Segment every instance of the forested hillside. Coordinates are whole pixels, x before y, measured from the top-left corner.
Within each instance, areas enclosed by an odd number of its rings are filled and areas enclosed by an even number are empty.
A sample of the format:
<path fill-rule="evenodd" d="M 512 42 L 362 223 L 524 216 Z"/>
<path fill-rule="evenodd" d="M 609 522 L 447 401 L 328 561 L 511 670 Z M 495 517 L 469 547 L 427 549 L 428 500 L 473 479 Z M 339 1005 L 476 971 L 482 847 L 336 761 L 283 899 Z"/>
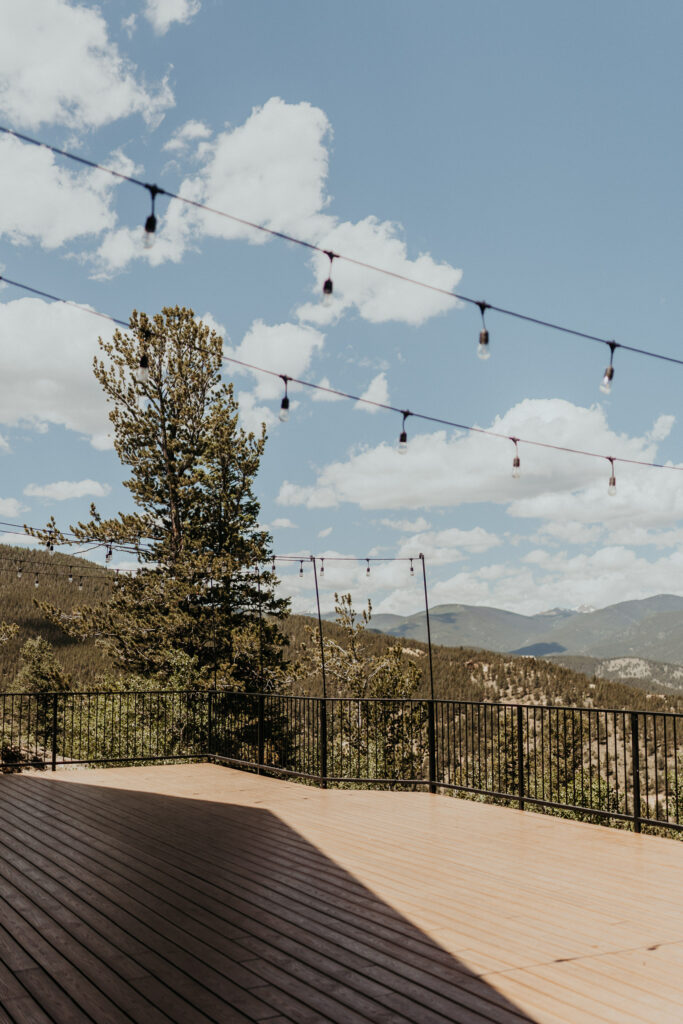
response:
<path fill-rule="evenodd" d="M 683 711 L 683 696 L 647 693 L 626 683 L 596 679 L 541 659 L 511 656 L 475 649 L 433 645 L 434 686 L 436 697 L 478 701 L 498 701 L 620 708 L 656 711 L 670 710 Z M 429 670 L 427 645 L 415 640 L 405 641 L 383 634 L 368 631 L 366 635 L 370 649 L 378 652 L 398 642 L 408 656 L 417 663 L 422 672 L 419 696 L 429 696 Z M 297 649 L 311 628 L 317 629 L 317 623 L 311 618 L 293 615 L 282 626 L 290 639 L 290 657 L 295 658 Z M 341 631 L 334 623 L 324 622 L 324 634 L 341 637 Z M 308 692 L 315 695 L 321 693 L 321 680 L 316 678 L 308 681 Z"/>

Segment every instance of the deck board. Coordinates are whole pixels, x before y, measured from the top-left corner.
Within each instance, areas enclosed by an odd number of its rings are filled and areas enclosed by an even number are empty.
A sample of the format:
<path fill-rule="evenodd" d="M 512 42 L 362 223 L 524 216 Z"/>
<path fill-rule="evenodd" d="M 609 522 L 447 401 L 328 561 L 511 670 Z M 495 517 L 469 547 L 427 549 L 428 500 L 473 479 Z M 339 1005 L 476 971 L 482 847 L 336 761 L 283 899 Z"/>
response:
<path fill-rule="evenodd" d="M 319 789 L 206 764 L 67 771 L 46 775 L 30 773 L 0 777 L 0 915 L 0 1024 L 139 1021 L 143 1024 L 256 1022 L 418 1024 L 674 1024 L 683 1019 L 683 843 L 429 794 Z"/>

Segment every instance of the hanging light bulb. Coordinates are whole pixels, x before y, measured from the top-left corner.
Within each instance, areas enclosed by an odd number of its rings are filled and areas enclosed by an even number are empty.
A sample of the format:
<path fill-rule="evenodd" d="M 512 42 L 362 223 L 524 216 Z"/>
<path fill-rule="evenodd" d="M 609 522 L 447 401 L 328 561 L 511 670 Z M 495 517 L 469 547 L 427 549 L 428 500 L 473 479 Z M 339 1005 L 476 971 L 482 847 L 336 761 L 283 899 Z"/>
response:
<path fill-rule="evenodd" d="M 16 572 L 17 579 L 21 579 L 22 578 L 23 570 L 23 563 L 19 563 L 19 565 L 17 569 L 17 574 Z"/>
<path fill-rule="evenodd" d="M 69 569 L 68 578 L 68 582 L 69 584 L 73 584 L 73 575 L 71 567 Z"/>
<path fill-rule="evenodd" d="M 51 556 L 54 554 L 54 544 L 51 537 L 48 540 L 46 545 L 48 554 Z"/>
<path fill-rule="evenodd" d="M 331 251 L 325 251 L 325 255 L 327 255 L 330 261 L 329 275 L 323 284 L 323 301 L 327 304 L 331 303 L 333 292 L 332 269 L 332 264 L 336 254 Z"/>
<path fill-rule="evenodd" d="M 512 475 L 513 479 L 519 479 L 521 475 L 521 464 L 518 449 L 518 438 L 510 438 L 514 445 L 515 449 L 515 453 L 513 458 Z"/>
<path fill-rule="evenodd" d="M 410 562 L 410 568 L 409 572 L 411 577 L 414 577 L 414 569 L 413 560 L 411 557 Z"/>
<path fill-rule="evenodd" d="M 156 185 L 147 185 L 151 198 L 151 212 L 145 221 L 144 230 L 143 244 L 146 249 L 150 249 L 154 245 L 157 222 L 155 214 L 155 199 L 160 190 Z"/>
<path fill-rule="evenodd" d="M 34 583 L 34 587 L 37 588 L 39 587 L 39 578 L 37 573 L 36 572 Z"/>
<path fill-rule="evenodd" d="M 610 462 L 611 470 L 611 474 L 609 480 L 608 489 L 608 493 L 611 497 L 616 495 L 616 480 L 614 466 L 614 458 L 608 456 L 608 461 Z"/>
<path fill-rule="evenodd" d="M 371 573 L 370 564 L 370 560 L 366 559 L 367 564 L 366 573 L 366 577 L 369 577 Z"/>
<path fill-rule="evenodd" d="M 489 333 L 486 327 L 485 320 L 485 311 L 488 307 L 487 303 L 482 301 L 478 303 L 480 309 L 482 320 L 482 328 L 479 335 L 479 342 L 477 352 L 478 357 L 482 360 L 486 360 L 490 357 L 489 342 Z"/>
<path fill-rule="evenodd" d="M 613 341 L 608 343 L 610 350 L 610 358 L 609 365 L 606 367 L 602 381 L 600 385 L 600 391 L 606 394 L 611 394 L 611 385 L 614 375 L 613 359 L 615 349 L 618 344 Z"/>
<path fill-rule="evenodd" d="M 285 394 L 282 400 L 279 415 L 279 420 L 282 422 L 286 422 L 289 417 L 289 398 L 287 392 L 288 381 L 289 379 L 286 375 L 281 375 L 285 386 Z"/>
<path fill-rule="evenodd" d="M 408 442 L 406 428 L 405 426 L 407 417 L 412 414 L 408 410 L 404 410 L 402 415 L 403 415 L 402 429 L 399 436 L 398 449 L 398 454 L 407 454 Z"/>
<path fill-rule="evenodd" d="M 303 577 L 304 573 L 303 566 L 303 560 L 300 560 L 300 566 L 299 577 Z"/>
<path fill-rule="evenodd" d="M 82 577 L 79 577 L 78 587 L 79 591 L 82 591 L 83 589 L 83 582 Z"/>
<path fill-rule="evenodd" d="M 324 559 L 321 559 L 320 564 L 320 577 L 324 576 Z"/>
<path fill-rule="evenodd" d="M 272 573 L 275 574 L 276 570 L 276 556 L 272 556 Z"/>
<path fill-rule="evenodd" d="M 149 359 L 147 354 L 144 351 L 140 358 L 138 367 L 134 374 L 135 380 L 140 384 L 147 384 L 150 378 L 149 363 Z"/>
<path fill-rule="evenodd" d="M 109 542 L 106 549 L 105 558 L 105 562 L 107 563 L 111 562 L 113 555 L 112 543 Z"/>

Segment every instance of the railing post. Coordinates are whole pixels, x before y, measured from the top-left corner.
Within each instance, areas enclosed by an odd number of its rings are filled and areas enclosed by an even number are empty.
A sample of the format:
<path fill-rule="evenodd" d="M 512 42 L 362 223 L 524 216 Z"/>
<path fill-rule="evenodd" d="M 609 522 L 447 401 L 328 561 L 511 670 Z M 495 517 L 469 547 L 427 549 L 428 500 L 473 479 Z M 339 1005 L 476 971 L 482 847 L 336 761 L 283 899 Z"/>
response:
<path fill-rule="evenodd" d="M 429 761 L 429 793 L 436 793 L 437 789 L 436 784 L 436 741 L 435 718 L 435 703 L 433 699 L 427 700 L 428 710 L 428 739 Z"/>
<path fill-rule="evenodd" d="M 257 753 L 257 773 L 261 774 L 261 769 L 264 763 L 264 731 L 265 701 L 264 696 L 261 692 L 258 697 L 258 715 L 257 738 L 257 744 L 258 748 Z"/>
<path fill-rule="evenodd" d="M 634 711 L 630 714 L 631 720 L 631 741 L 633 796 L 633 824 L 634 832 L 640 833 L 641 829 L 641 816 L 640 771 L 639 741 L 638 722 L 638 713 Z"/>
<path fill-rule="evenodd" d="M 523 710 L 521 705 L 517 705 L 516 711 L 517 755 L 518 797 L 518 805 L 520 810 L 525 810 L 525 789 L 523 748 Z"/>
<path fill-rule="evenodd" d="M 52 710 L 52 757 L 51 770 L 56 772 L 57 752 L 57 738 L 58 716 L 58 695 L 53 693 Z"/>
<path fill-rule="evenodd" d="M 213 690 L 208 690 L 208 709 L 207 734 L 208 756 L 211 757 L 213 753 Z"/>
<path fill-rule="evenodd" d="M 320 757 L 321 763 L 320 768 L 321 788 L 327 788 L 327 780 L 328 768 L 327 761 L 328 757 L 327 744 L 327 700 L 324 696 L 320 701 L 320 749 L 321 753 Z"/>

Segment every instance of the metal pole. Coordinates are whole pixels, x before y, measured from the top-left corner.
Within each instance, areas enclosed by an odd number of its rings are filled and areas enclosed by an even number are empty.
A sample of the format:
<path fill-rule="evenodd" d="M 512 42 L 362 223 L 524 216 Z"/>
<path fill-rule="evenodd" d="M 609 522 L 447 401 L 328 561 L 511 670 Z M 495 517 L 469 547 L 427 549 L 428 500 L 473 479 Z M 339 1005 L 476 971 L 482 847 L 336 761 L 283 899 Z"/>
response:
<path fill-rule="evenodd" d="M 316 557 L 310 556 L 313 565 L 316 599 L 320 641 L 321 661 L 322 678 L 323 688 L 323 699 L 326 699 L 326 674 L 325 665 L 324 646 L 322 628 L 322 621 L 318 582 L 316 564 Z"/>
<path fill-rule="evenodd" d="M 321 788 L 327 788 L 327 707 L 326 678 L 323 635 L 322 630 L 322 622 L 316 561 L 315 557 L 311 555 L 311 561 L 313 566 L 317 609 L 320 642 L 323 695 L 320 704 L 320 733 L 321 745 L 320 766 Z"/>
<path fill-rule="evenodd" d="M 261 581 L 260 572 L 257 568 L 258 611 L 259 623 L 259 672 L 260 690 L 263 694 L 263 632 L 262 609 L 262 602 Z"/>
<path fill-rule="evenodd" d="M 630 714 L 631 720 L 631 743 L 632 765 L 633 800 L 633 828 L 635 833 L 640 833 L 641 829 L 641 803 L 640 780 L 640 763 L 638 717 L 638 713 L 634 711 Z M 645 716 L 643 716 L 644 732 L 647 724 Z"/>
<path fill-rule="evenodd" d="M 430 623 L 428 597 L 425 562 L 424 553 L 418 555 L 422 565 L 424 591 L 426 620 L 428 644 L 430 680 L 430 690 L 431 700 L 434 700 L 434 683 L 433 670 L 432 649 Z"/>

